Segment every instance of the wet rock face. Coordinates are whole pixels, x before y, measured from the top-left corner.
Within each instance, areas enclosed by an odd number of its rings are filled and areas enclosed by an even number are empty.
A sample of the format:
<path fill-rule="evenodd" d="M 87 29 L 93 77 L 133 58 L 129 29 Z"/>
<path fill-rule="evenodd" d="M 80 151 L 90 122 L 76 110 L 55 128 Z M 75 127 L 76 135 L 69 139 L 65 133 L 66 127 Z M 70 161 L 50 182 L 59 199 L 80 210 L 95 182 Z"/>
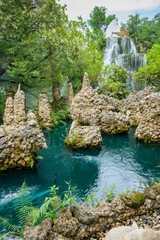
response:
<path fill-rule="evenodd" d="M 83 147 L 98 147 L 102 145 L 102 139 L 99 132 L 102 132 L 108 134 L 115 134 L 125 132 L 129 130 L 130 123 L 127 117 L 123 114 L 121 114 L 117 108 L 119 103 L 115 100 L 110 101 L 110 104 L 108 104 L 109 100 L 106 96 L 98 94 L 90 85 L 87 72 L 85 74 L 83 80 L 82 89 L 73 99 L 71 107 L 71 112 L 74 123 L 72 125 L 66 144 L 73 147 L 69 144 L 73 142 L 72 140 L 77 133 L 81 137 L 77 136 L 77 138 L 81 141 L 80 145 L 84 145 Z M 74 128 L 78 129 L 78 131 L 73 131 Z M 91 139 L 94 139 L 94 144 L 93 142 Z M 97 133 L 97 138 L 95 137 Z M 117 114 L 116 109 L 118 112 Z"/>
<path fill-rule="evenodd" d="M 30 110 L 26 116 L 25 109 L 25 96 L 23 91 L 19 88 L 14 98 L 11 99 L 10 96 L 7 98 L 6 103 L 4 114 L 4 124 L 0 126 L 0 171 L 10 170 L 12 169 L 31 168 L 36 165 L 37 161 L 36 159 L 37 151 L 43 148 L 47 147 L 43 134 L 39 128 L 37 120 L 35 114 Z M 10 108 L 11 114 L 11 117 L 9 113 Z M 9 106 L 6 105 L 9 104 Z"/>
<path fill-rule="evenodd" d="M 47 93 L 43 92 L 45 93 L 40 93 L 39 96 L 38 109 L 37 113 L 38 111 L 38 117 L 39 121 L 42 126 L 51 127 L 53 126 L 52 119 L 52 112 L 50 103 L 48 97 Z"/>

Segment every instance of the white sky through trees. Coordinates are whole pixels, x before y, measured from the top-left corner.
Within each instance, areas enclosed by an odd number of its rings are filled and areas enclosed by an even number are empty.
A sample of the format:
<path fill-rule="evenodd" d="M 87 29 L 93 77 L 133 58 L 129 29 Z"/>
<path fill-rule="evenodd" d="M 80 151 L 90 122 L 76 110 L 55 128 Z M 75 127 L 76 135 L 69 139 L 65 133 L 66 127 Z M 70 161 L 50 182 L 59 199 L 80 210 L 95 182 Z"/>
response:
<path fill-rule="evenodd" d="M 59 0 L 62 5 L 66 4 L 67 6 L 67 12 L 66 12 L 69 17 L 70 20 L 77 20 L 77 17 L 81 15 L 84 20 L 90 19 L 89 18 L 89 14 L 93 9 L 96 6 L 103 6 L 107 8 L 107 15 L 112 14 L 116 14 L 117 18 L 118 17 L 119 21 L 126 22 L 128 18 L 128 15 L 132 14 L 133 15 L 136 13 L 140 13 L 141 17 L 146 17 L 153 18 L 154 15 L 160 12 L 160 0 Z"/>

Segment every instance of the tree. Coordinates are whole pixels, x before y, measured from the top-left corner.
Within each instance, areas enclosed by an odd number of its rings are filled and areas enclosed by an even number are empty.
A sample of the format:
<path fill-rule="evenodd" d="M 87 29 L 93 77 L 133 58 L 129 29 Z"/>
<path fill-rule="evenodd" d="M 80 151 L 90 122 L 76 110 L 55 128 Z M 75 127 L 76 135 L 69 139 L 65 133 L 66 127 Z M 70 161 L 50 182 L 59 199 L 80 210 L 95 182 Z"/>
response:
<path fill-rule="evenodd" d="M 135 78 L 145 82 L 145 81 L 149 84 L 151 84 L 155 86 L 159 91 L 160 89 L 160 44 L 154 44 L 152 48 L 148 50 L 146 55 L 147 61 L 147 63 L 145 67 L 139 68 L 139 71 L 135 74 Z"/>
<path fill-rule="evenodd" d="M 54 85 L 55 83 L 60 85 L 68 75 L 76 89 L 80 87 L 84 72 L 87 71 L 91 74 L 91 78 L 94 82 L 102 66 L 102 59 L 96 43 L 95 44 L 93 35 L 85 23 L 73 21 L 69 22 L 65 13 L 65 8 L 63 7 L 54 0 L 9 0 L 11 1 L 2 0 L 0 3 L 0 9 L 1 13 L 0 18 L 0 45 L 1 77 L 1 82 L 5 82 L 13 84 L 21 83 L 25 88 L 40 87 L 48 87 Z"/>
<path fill-rule="evenodd" d="M 64 25 L 67 20 L 67 17 L 64 13 L 64 8 L 59 5 L 55 0 L 27 0 L 23 1 L 19 0 L 9 0 L 11 1 L 2 0 L 0 3 L 1 16 L 0 14 L 0 52 L 5 60 L 5 71 L 2 75 L 1 81 L 15 83 L 22 83 L 24 86 L 31 87 L 39 85 L 45 86 L 52 79 L 54 66 L 60 54 L 60 52 L 63 48 L 62 42 L 64 31 L 62 31 Z"/>
<path fill-rule="evenodd" d="M 90 20 L 88 20 L 89 25 L 90 25 L 95 32 L 99 32 L 100 31 L 105 32 L 107 28 L 107 27 L 112 20 L 116 18 L 115 15 L 109 15 L 107 18 L 106 14 L 107 8 L 103 7 L 99 7 L 95 6 L 95 7 L 91 13 L 90 14 Z"/>
<path fill-rule="evenodd" d="M 102 87 L 101 86 L 100 92 L 104 93 L 112 97 L 119 98 L 117 99 L 122 99 L 126 97 L 128 92 L 126 88 L 126 82 L 128 77 L 128 73 L 127 72 L 124 68 L 117 66 L 114 64 L 112 65 L 106 65 L 103 71 L 103 76 L 106 76 L 100 79 Z"/>
<path fill-rule="evenodd" d="M 159 45 L 160 41 L 160 13 L 158 14 L 156 14 L 152 20 L 148 20 L 148 18 L 144 18 L 140 19 L 140 15 L 139 14 L 131 15 L 130 14 L 129 19 L 126 24 L 122 24 L 122 27 L 128 31 L 129 32 L 129 36 L 132 38 L 135 43 L 139 52 L 145 52 L 153 46 L 153 44 L 158 43 Z"/>
<path fill-rule="evenodd" d="M 93 34 L 95 35 L 95 42 L 96 40 L 98 44 L 100 49 L 103 50 L 103 49 L 105 45 L 105 32 L 108 26 L 112 20 L 116 19 L 115 15 L 109 15 L 107 18 L 106 13 L 107 9 L 104 7 L 99 7 L 95 6 L 95 7 L 91 13 L 90 14 L 90 19 L 88 20 L 88 24 L 90 25 L 93 30 Z"/>

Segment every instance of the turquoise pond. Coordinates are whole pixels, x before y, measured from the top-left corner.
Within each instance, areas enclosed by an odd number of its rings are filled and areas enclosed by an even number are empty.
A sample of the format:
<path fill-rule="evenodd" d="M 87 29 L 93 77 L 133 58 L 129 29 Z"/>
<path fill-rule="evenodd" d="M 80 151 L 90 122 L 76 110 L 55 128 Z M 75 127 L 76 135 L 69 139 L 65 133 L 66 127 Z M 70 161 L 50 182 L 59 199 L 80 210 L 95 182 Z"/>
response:
<path fill-rule="evenodd" d="M 64 140 L 71 124 L 67 122 L 67 125 L 57 127 L 55 131 L 46 131 L 44 132 L 48 147 L 48 149 L 41 150 L 39 153 L 44 159 L 40 161 L 37 169 L 0 174 L 0 215 L 11 219 L 12 223 L 16 223 L 15 215 L 13 209 L 14 198 L 16 198 L 18 189 L 22 184 L 25 179 L 29 187 L 30 194 L 32 197 L 34 205 L 40 205 L 44 199 L 48 190 L 54 183 L 54 179 L 55 171 L 57 174 L 57 180 L 56 185 L 60 187 L 60 196 L 67 188 L 65 181 L 71 181 L 72 185 L 77 186 L 77 196 L 79 204 L 83 202 L 83 198 L 87 196 L 90 190 L 101 200 L 102 194 L 98 192 L 104 188 L 108 189 L 112 184 L 116 184 L 115 193 L 128 189 L 132 190 L 134 188 L 138 190 L 140 179 L 148 183 L 160 177 L 160 168 L 156 167 L 160 164 L 160 145 L 147 144 L 137 141 L 134 136 L 135 128 L 131 128 L 128 134 L 124 135 L 108 136 L 103 136 L 103 145 L 102 149 L 94 150 L 68 151 L 64 146 Z"/>

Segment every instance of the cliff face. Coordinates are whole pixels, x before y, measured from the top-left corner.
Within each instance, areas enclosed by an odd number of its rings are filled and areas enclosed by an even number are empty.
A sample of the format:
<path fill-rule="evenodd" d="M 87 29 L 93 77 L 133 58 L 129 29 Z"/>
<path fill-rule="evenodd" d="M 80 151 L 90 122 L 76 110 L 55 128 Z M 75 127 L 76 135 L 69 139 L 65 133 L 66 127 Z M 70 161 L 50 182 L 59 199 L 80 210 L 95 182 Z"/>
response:
<path fill-rule="evenodd" d="M 43 134 L 39 128 L 37 120 L 35 114 L 30 110 L 26 116 L 25 109 L 25 96 L 24 92 L 20 89 L 20 85 L 18 90 L 14 97 L 11 95 L 7 96 L 5 107 L 3 120 L 4 124 L 0 126 L 0 171 L 3 171 L 12 169 L 31 168 L 36 164 L 38 160 L 36 159 L 37 151 L 43 148 L 47 148 L 46 142 L 44 138 Z"/>

